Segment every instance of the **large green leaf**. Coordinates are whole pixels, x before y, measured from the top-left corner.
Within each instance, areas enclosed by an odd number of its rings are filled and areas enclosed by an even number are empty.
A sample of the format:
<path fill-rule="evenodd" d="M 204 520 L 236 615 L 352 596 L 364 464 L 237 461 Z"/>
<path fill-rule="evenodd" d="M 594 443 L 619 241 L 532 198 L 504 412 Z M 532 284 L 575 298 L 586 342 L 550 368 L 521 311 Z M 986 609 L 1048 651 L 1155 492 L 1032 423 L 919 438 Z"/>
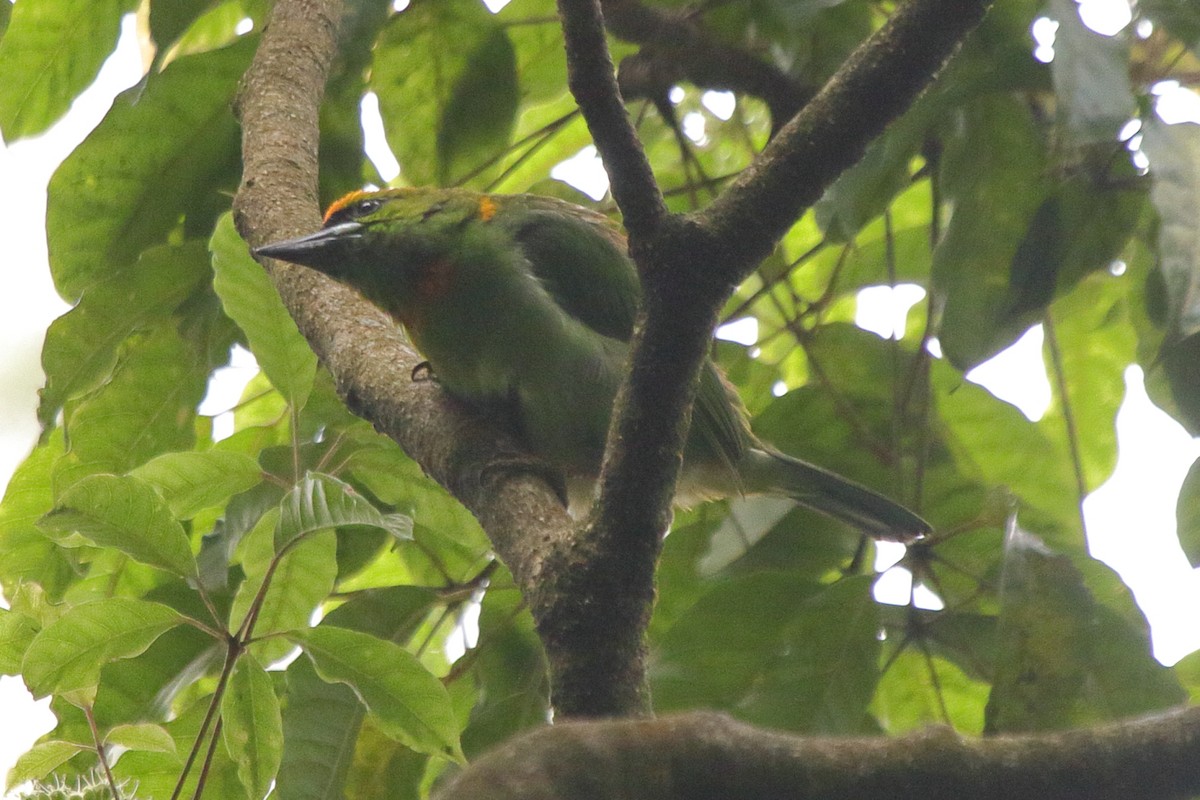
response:
<path fill-rule="evenodd" d="M 130 476 L 92 475 L 71 486 L 59 500 L 55 508 L 41 520 L 40 526 L 60 543 L 69 545 L 71 537 L 76 534 L 99 547 L 115 547 L 139 562 L 160 568 L 184 578 L 197 577 L 197 566 L 186 534 L 160 495 L 146 481 Z"/>
<path fill-rule="evenodd" d="M 44 428 L 50 426 L 66 401 L 93 389 L 109 377 L 117 363 L 120 346 L 130 335 L 167 316 L 210 279 L 209 258 L 198 241 L 178 246 L 158 246 L 145 251 L 136 263 L 118 271 L 88 290 L 74 308 L 53 322 L 47 332 L 42 354 L 42 366 L 47 378 L 46 386 L 41 390 L 38 416 Z"/>
<path fill-rule="evenodd" d="M 302 408 L 311 392 L 318 361 L 285 308 L 266 272 L 251 258 L 247 246 L 237 233 L 230 213 L 225 213 L 219 220 L 209 245 L 213 255 L 214 287 L 227 314 L 241 327 L 258 362 L 272 383 L 295 408 Z"/>
<path fill-rule="evenodd" d="M 179 519 L 189 519 L 205 508 L 221 504 L 235 494 L 248 490 L 262 479 L 262 469 L 254 459 L 242 454 L 215 450 L 206 452 L 189 451 L 166 453 L 151 460 L 133 470 L 130 474 L 155 486 L 164 498 L 172 513 Z"/>
<path fill-rule="evenodd" d="M 0 609 L 0 675 L 15 675 L 19 674 L 24 653 L 39 629 L 37 622 L 24 614 L 6 609 Z"/>
<path fill-rule="evenodd" d="M 253 36 L 228 47 L 175 60 L 162 72 L 118 97 L 99 127 L 63 162 L 50 181 L 47 214 L 47 233 L 51 270 L 59 293 L 71 300 L 116 268 L 129 263 L 145 248 L 163 242 L 176 229 L 198 234 L 210 230 L 216 208 L 228 202 L 219 192 L 233 189 L 240 169 L 238 128 L 231 112 L 231 101 L 255 47 Z"/>
<path fill-rule="evenodd" d="M 1184 693 L 1171 673 L 1152 658 L 1145 630 L 1136 630 L 1116 613 L 1098 604 L 1079 572 L 1067 557 L 1055 554 L 1031 534 L 1018 528 L 1014 517 L 1006 538 L 995 676 L 986 711 L 985 729 L 991 733 L 1054 729 L 1095 723 L 1162 708 L 1183 701 Z"/>
<path fill-rule="evenodd" d="M 95 392 L 80 401 L 69 403 L 65 413 L 65 429 L 71 442 L 72 454 L 94 471 L 123 473 L 163 452 L 191 449 L 195 439 L 194 421 L 197 407 L 207 388 L 207 367 L 201 355 L 171 325 L 162 325 L 127 341 L 120 361 L 111 378 Z"/>
<path fill-rule="evenodd" d="M 17 468 L 9 480 L 0 509 L 0 581 L 10 602 L 23 581 L 42 587 L 51 597 L 58 597 L 74 575 L 72 566 L 59 547 L 46 537 L 37 526 L 38 520 L 52 508 L 54 502 L 51 479 L 54 466 L 63 454 L 63 439 L 61 431 L 52 434 L 46 443 L 38 446 Z"/>
<path fill-rule="evenodd" d="M 458 726 L 452 711 L 448 694 L 442 684 L 402 647 L 366 634 L 330 626 L 319 626 L 292 636 L 312 660 L 317 672 L 323 679 L 347 684 L 353 689 L 385 732 L 390 736 L 420 752 L 459 757 Z"/>
<path fill-rule="evenodd" d="M 40 133 L 64 114 L 74 99 L 94 78 L 101 65 L 116 45 L 122 15 L 135 9 L 137 4 L 132 0 L 61 0 L 57 2 L 29 2 L 14 8 L 9 25 L 0 43 L 0 73 L 6 77 L 0 84 L 0 129 L 6 142 Z"/>
<path fill-rule="evenodd" d="M 1184 553 L 1193 567 L 1200 566 L 1200 459 L 1192 464 L 1182 484 L 1177 502 L 1176 510 L 1177 530 L 1179 541 Z"/>
<path fill-rule="evenodd" d="M 385 29 L 377 45 L 371 72 L 371 88 L 380 95 L 380 109 L 387 128 L 388 140 L 400 162 L 403 176 L 412 185 L 430 184 L 449 185 L 507 145 L 515 122 L 518 100 L 516 57 L 505 30 L 477 0 L 443 0 L 435 3 L 415 3 L 396 16 Z"/>
<path fill-rule="evenodd" d="M 271 678 L 250 654 L 243 654 L 235 665 L 221 703 L 222 733 L 226 748 L 237 764 L 238 775 L 245 789 L 248 800 L 258 800 L 265 797 L 280 766 L 283 743 L 283 733 L 280 709 Z"/>
<path fill-rule="evenodd" d="M 101 668 L 110 661 L 133 657 L 142 653 L 163 633 L 182 622 L 182 617 L 174 610 L 161 604 L 128 598 L 115 597 L 86 603 L 72 608 L 40 631 L 30 644 L 23 659 L 22 674 L 29 689 L 38 697 L 53 693 L 59 695 L 95 687 L 99 681 Z"/>
<path fill-rule="evenodd" d="M 28 781 L 37 781 L 45 779 L 55 769 L 87 748 L 86 745 L 58 740 L 41 741 L 18 758 L 7 774 L 5 791 L 10 792 L 18 786 Z"/>
<path fill-rule="evenodd" d="M 275 540 L 277 550 L 282 551 L 297 539 L 317 531 L 345 525 L 367 525 L 383 529 L 398 539 L 412 539 L 412 520 L 406 516 L 398 514 L 383 514 L 349 485 L 330 476 L 309 473 L 285 498 L 281 506 L 282 512 Z"/>
<path fill-rule="evenodd" d="M 1153 118 L 1145 123 L 1143 148 L 1150 160 L 1152 180 L 1151 199 L 1160 221 L 1158 243 L 1159 267 L 1165 280 L 1170 328 L 1180 339 L 1200 332 L 1200 237 L 1196 233 L 1196 221 L 1200 216 L 1200 125 L 1189 123 L 1167 125 Z"/>
<path fill-rule="evenodd" d="M 1013 315 L 1007 302 L 1010 267 L 1032 217 L 1045 196 L 1045 157 L 1043 140 L 1028 109 L 1013 97 L 993 96 L 979 99 L 947 121 L 950 131 L 941 168 L 946 197 L 953 203 L 953 216 L 934 252 L 932 275 L 935 296 L 943 303 L 943 318 L 939 338 L 944 352 L 955 366 L 964 370 L 989 358 L 1016 340 L 1033 320 L 1026 315 Z"/>
<path fill-rule="evenodd" d="M 299 658 L 288 667 L 287 703 L 283 713 L 285 747 L 276 790 L 282 800 L 337 800 L 343 796 L 343 786 L 354 762 L 365 710 L 352 689 L 341 683 L 327 683 L 318 677 L 309 659 Z M 358 592 L 347 602 L 332 611 L 325 619 L 326 624 L 364 631 L 380 638 L 401 643 L 407 640 L 438 600 L 435 591 L 415 586 L 396 586 L 382 589 Z"/>
<path fill-rule="evenodd" d="M 1051 67 L 1057 102 L 1057 115 L 1060 123 L 1079 142 L 1111 144 L 1120 130 L 1135 114 L 1136 104 L 1129 82 L 1129 45 L 1126 35 L 1106 36 L 1098 34 L 1084 25 L 1076 0 L 1050 0 L 1048 12 L 1058 23 L 1054 44 L 1054 56 Z"/>

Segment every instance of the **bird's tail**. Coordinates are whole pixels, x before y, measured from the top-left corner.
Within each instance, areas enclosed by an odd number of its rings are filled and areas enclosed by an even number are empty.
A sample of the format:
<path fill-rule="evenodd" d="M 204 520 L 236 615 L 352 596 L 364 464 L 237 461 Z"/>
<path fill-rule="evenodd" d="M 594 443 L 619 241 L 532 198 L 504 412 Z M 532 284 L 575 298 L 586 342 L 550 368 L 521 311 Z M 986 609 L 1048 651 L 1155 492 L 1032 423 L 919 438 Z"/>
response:
<path fill-rule="evenodd" d="M 842 521 L 877 539 L 909 542 L 929 533 L 931 529 L 928 523 L 910 510 L 876 492 L 822 468 L 773 450 L 748 448 L 738 465 L 738 471 L 745 493 L 786 496 L 813 510 Z"/>

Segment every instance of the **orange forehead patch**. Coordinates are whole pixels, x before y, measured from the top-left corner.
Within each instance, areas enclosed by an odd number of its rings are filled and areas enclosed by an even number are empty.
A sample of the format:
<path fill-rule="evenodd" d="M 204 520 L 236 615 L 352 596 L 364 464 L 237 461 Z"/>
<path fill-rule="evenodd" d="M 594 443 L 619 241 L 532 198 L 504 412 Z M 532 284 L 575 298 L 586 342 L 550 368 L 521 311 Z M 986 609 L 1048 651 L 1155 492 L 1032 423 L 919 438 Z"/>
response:
<path fill-rule="evenodd" d="M 356 190 L 348 193 L 332 203 L 327 209 L 324 215 L 323 221 L 328 221 L 333 215 L 356 202 L 368 194 L 366 190 Z"/>
<path fill-rule="evenodd" d="M 498 209 L 497 205 L 493 199 L 486 195 L 480 198 L 478 207 L 480 219 L 485 222 L 490 221 L 494 216 Z"/>

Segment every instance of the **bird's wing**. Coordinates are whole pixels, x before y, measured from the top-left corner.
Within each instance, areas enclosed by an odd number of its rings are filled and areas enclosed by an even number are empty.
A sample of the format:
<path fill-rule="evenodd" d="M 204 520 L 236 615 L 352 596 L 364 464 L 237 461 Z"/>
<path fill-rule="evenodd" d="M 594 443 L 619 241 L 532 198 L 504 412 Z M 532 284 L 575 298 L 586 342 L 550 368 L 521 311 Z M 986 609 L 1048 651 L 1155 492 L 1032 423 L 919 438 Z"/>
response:
<path fill-rule="evenodd" d="M 604 336 L 627 342 L 631 337 L 641 290 L 637 274 L 627 254 L 625 238 L 605 216 L 549 198 L 537 198 L 538 207 L 521 209 L 520 222 L 512 228 L 513 237 L 522 247 L 535 275 L 563 310 Z M 702 368 L 692 425 L 710 454 L 726 466 L 736 481 L 736 465 L 747 447 L 749 431 L 740 400 L 710 360 Z"/>
<path fill-rule="evenodd" d="M 555 301 L 565 312 L 602 335 L 627 342 L 632 334 L 640 291 L 637 275 L 627 255 L 624 237 L 605 216 L 549 198 L 539 198 L 533 208 L 522 208 L 520 213 L 511 215 L 513 239 L 521 246 L 535 275 Z M 505 225 L 505 214 L 501 212 L 495 221 Z"/>

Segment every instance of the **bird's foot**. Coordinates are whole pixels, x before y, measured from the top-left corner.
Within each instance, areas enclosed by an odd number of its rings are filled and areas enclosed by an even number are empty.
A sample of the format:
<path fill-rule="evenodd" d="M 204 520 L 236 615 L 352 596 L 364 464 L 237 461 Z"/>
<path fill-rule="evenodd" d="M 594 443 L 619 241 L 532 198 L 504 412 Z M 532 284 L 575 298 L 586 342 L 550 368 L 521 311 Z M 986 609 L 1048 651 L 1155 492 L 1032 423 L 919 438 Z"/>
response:
<path fill-rule="evenodd" d="M 513 453 L 501 456 L 484 465 L 480 472 L 480 480 L 483 485 L 512 473 L 531 474 L 544 480 L 552 489 L 564 508 L 570 507 L 566 478 L 562 471 L 543 460 L 523 453 Z"/>
<path fill-rule="evenodd" d="M 413 382 L 424 382 L 429 381 L 436 382 L 437 378 L 428 360 L 423 360 L 413 367 L 410 377 Z"/>

